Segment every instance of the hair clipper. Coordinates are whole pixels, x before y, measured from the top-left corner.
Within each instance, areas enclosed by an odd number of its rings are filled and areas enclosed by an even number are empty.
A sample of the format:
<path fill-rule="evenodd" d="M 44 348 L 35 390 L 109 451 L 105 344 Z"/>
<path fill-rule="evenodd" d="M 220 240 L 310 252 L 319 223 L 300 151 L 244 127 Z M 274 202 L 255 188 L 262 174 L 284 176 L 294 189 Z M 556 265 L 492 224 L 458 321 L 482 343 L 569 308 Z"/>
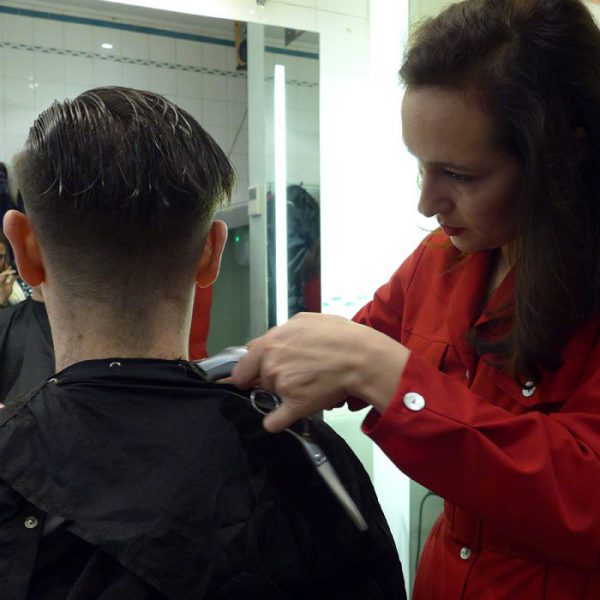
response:
<path fill-rule="evenodd" d="M 220 352 L 208 358 L 195 361 L 192 362 L 202 373 L 207 380 L 213 382 L 230 376 L 234 367 L 239 361 L 248 351 L 247 347 L 243 346 L 234 346 L 226 348 Z"/>

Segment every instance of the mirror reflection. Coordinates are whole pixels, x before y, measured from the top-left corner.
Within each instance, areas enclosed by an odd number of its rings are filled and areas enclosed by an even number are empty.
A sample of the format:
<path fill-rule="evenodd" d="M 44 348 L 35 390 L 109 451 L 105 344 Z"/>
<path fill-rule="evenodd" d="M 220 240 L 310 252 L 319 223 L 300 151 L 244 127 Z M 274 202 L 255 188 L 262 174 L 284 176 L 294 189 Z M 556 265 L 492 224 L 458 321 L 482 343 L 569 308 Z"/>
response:
<path fill-rule="evenodd" d="M 287 180 L 289 281 L 289 313 L 320 309 L 319 244 L 318 34 L 265 26 L 264 49 L 265 81 L 265 172 L 261 182 L 269 218 L 269 282 L 250 281 L 251 244 L 266 244 L 267 240 L 250 238 L 248 219 L 249 158 L 246 23 L 105 3 L 99 0 L 65 0 L 50 4 L 18 2 L 0 6 L 0 53 L 4 93 L 1 97 L 0 160 L 8 171 L 0 180 L 1 213 L 16 205 L 18 191 L 12 179 L 10 160 L 20 149 L 35 117 L 56 99 L 71 98 L 92 87 L 120 85 L 159 92 L 192 114 L 221 146 L 235 167 L 238 183 L 230 205 L 218 214 L 229 226 L 229 237 L 223 257 L 221 275 L 213 287 L 196 291 L 189 355 L 195 359 L 247 341 L 250 329 L 250 290 L 253 285 L 268 285 L 269 315 L 275 310 L 274 288 L 277 280 L 270 264 L 274 259 L 274 210 L 275 196 L 273 100 L 273 70 L 276 64 L 286 67 Z M 0 286 L 10 290 L 10 299 L 1 298 L 7 309 L 29 298 L 32 292 L 16 275 L 6 243 L 7 263 L 0 271 Z M 275 323 L 269 316 L 264 327 Z M 45 335 L 45 325 L 37 337 Z M 26 351 L 24 340 L 20 352 Z"/>
<path fill-rule="evenodd" d="M 265 139 L 266 169 L 268 268 L 268 326 L 273 326 L 280 322 L 299 312 L 321 312 L 320 280 L 320 186 L 319 137 L 318 34 L 272 27 L 265 27 L 265 111 L 266 133 Z M 278 245 L 278 212 L 285 210 L 285 243 Z M 293 43 L 302 49 L 295 49 L 292 54 L 282 48 L 282 43 Z M 278 173 L 278 158 L 284 161 L 285 173 Z M 283 279 L 287 281 L 286 290 L 277 293 Z M 286 268 L 282 265 L 278 268 L 278 257 L 284 250 L 287 256 L 280 257 Z M 281 89 L 279 89 L 275 69 L 279 69 Z M 278 98 L 282 106 L 281 114 L 276 113 Z M 285 198 L 280 203 L 278 194 L 284 194 Z M 276 147 L 279 140 L 284 148 Z"/>

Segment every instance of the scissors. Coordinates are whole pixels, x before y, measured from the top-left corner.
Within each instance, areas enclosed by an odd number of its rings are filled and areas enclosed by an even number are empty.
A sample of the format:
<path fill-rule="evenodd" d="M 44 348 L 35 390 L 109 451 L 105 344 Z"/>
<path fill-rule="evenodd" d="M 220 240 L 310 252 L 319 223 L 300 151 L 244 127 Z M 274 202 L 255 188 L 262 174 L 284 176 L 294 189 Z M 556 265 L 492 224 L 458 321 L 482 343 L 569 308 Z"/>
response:
<path fill-rule="evenodd" d="M 303 418 L 284 430 L 294 437 L 301 445 L 319 475 L 355 525 L 361 531 L 366 531 L 368 526 L 360 511 L 340 480 L 334 468 L 316 439 L 316 426 L 309 418 Z M 228 347 L 221 352 L 209 358 L 192 362 L 210 382 L 230 376 L 234 365 L 248 352 L 245 346 Z M 261 414 L 267 415 L 281 405 L 281 401 L 278 396 L 270 392 L 256 387 L 251 391 L 249 400 L 252 407 Z"/>

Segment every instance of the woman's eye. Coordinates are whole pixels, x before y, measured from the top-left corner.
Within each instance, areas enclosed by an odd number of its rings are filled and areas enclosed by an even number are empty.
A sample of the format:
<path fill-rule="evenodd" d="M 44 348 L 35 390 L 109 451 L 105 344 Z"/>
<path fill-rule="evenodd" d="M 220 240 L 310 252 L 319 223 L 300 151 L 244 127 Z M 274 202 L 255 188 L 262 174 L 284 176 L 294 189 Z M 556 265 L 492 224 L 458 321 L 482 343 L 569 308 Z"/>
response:
<path fill-rule="evenodd" d="M 443 172 L 449 177 L 455 181 L 459 183 L 469 183 L 475 180 L 475 177 L 470 175 L 466 175 L 447 170 Z"/>

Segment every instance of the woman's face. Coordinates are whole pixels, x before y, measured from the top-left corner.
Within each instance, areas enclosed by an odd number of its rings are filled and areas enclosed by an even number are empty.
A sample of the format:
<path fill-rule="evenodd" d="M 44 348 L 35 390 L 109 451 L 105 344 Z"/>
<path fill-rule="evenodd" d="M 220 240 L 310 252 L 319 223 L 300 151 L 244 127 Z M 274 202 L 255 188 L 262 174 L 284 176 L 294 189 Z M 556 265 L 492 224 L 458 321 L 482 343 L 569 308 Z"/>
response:
<path fill-rule="evenodd" d="M 465 92 L 430 86 L 416 86 L 407 88 L 402 108 L 403 138 L 408 149 L 418 160 L 422 183 L 418 209 L 425 217 L 435 216 L 454 246 L 465 252 L 470 252 L 505 247 L 514 239 L 515 225 L 515 210 L 521 188 L 522 169 L 517 163 L 492 144 L 492 125 L 490 119 Z"/>

